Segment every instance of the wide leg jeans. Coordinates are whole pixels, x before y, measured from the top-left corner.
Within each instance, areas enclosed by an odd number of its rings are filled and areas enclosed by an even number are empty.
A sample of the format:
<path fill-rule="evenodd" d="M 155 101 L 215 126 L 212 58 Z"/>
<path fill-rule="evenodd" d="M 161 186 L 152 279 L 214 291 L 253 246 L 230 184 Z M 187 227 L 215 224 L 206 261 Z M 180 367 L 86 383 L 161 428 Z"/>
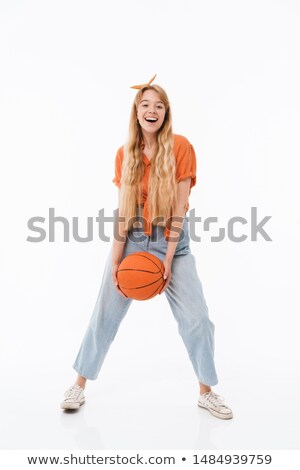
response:
<path fill-rule="evenodd" d="M 187 217 L 185 217 L 179 242 L 178 242 L 172 263 L 172 275 L 170 283 L 164 293 L 169 303 L 173 315 L 178 325 L 178 331 L 183 341 L 190 359 L 198 381 L 210 386 L 216 385 L 218 381 L 214 361 L 214 334 L 215 326 L 209 318 L 208 310 L 203 293 L 202 285 L 197 273 L 195 258 L 190 249 L 190 237 Z M 111 246 L 105 267 L 99 292 L 93 312 L 73 367 L 80 375 L 93 381 L 97 378 L 103 363 L 122 321 L 130 306 L 132 299 L 125 298 L 119 294 L 113 282 L 111 266 L 112 246 Z M 132 229 L 128 233 L 122 259 L 129 254 L 135 252 L 150 252 L 163 261 L 167 248 L 167 242 L 164 236 L 164 226 L 153 226 L 153 232 L 151 237 L 143 234 L 141 230 Z"/>

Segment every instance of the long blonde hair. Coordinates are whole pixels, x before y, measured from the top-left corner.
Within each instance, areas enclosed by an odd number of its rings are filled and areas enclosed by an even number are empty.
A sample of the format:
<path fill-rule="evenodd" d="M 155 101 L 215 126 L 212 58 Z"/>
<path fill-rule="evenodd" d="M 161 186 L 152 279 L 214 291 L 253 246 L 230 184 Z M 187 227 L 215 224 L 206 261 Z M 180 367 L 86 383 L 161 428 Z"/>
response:
<path fill-rule="evenodd" d="M 148 185 L 148 204 L 151 222 L 155 225 L 169 226 L 173 208 L 175 204 L 177 195 L 176 176 L 176 163 L 173 151 L 173 142 L 172 121 L 170 105 L 167 95 L 164 89 L 157 85 L 153 85 L 144 87 L 138 91 L 134 100 L 131 110 L 129 126 L 129 136 L 124 148 L 124 156 L 122 170 L 119 214 L 124 218 L 126 231 L 130 229 L 136 216 L 137 205 L 142 199 L 142 183 L 144 167 L 141 144 L 143 139 L 142 131 L 140 125 L 137 120 L 137 109 L 143 95 L 146 90 L 153 90 L 157 92 L 160 99 L 165 105 L 165 114 L 164 121 L 157 135 L 157 144 L 151 159 L 151 166 Z"/>

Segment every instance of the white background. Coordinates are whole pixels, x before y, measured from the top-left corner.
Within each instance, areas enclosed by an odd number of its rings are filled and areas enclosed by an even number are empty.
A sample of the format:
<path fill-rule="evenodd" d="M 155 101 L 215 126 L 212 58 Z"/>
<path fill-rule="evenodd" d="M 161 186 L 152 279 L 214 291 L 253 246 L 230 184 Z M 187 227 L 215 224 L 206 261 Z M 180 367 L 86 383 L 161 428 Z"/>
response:
<path fill-rule="evenodd" d="M 87 1 L 1 1 L 0 14 L 1 290 L 1 449 L 247 449 L 299 449 L 299 238 L 300 218 L 299 214 L 300 4 L 295 0 L 251 1 L 141 0 Z M 115 153 L 127 137 L 130 108 L 136 92 L 129 86 L 147 81 L 157 72 L 155 83 L 165 87 L 171 101 L 174 132 L 187 136 L 197 153 L 197 183 L 190 197 L 190 205 L 200 217 L 216 216 L 223 228 L 233 216 L 245 217 L 249 224 L 236 226 L 236 234 L 248 234 L 246 242 L 234 243 L 228 239 L 216 244 L 209 239 L 219 231 L 203 232 L 201 222 L 195 229 L 202 237 L 201 243 L 191 242 L 211 319 L 215 324 L 215 355 L 219 384 L 213 390 L 223 396 L 234 411 L 234 419 L 225 423 L 197 407 L 198 383 L 164 295 L 143 303 L 133 302 L 110 349 L 97 381 L 88 382 L 86 391 L 87 403 L 75 414 L 63 413 L 59 407 L 64 391 L 77 377 L 72 367 L 98 294 L 109 244 L 98 239 L 96 225 L 92 243 L 64 242 L 61 222 L 56 224 L 55 242 L 29 243 L 26 237 L 35 235 L 26 227 L 30 217 L 45 217 L 43 226 L 48 236 L 49 208 L 54 206 L 56 215 L 67 218 L 72 229 L 72 217 L 78 217 L 81 236 L 85 236 L 87 217 L 95 218 L 102 207 L 109 216 L 117 206 L 117 189 L 113 183 Z M 264 226 L 273 241 L 250 240 L 250 207 L 258 207 L 258 220 L 269 214 L 273 218 Z M 106 224 L 107 235 L 112 233 L 111 224 Z"/>

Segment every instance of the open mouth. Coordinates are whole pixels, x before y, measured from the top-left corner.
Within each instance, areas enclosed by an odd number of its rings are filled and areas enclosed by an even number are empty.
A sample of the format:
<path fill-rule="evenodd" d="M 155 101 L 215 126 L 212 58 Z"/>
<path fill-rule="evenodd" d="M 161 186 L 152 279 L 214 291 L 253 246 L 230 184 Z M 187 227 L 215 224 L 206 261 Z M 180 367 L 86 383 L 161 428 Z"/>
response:
<path fill-rule="evenodd" d="M 154 123 L 157 122 L 158 119 L 156 118 L 145 118 L 146 121 L 150 123 Z"/>

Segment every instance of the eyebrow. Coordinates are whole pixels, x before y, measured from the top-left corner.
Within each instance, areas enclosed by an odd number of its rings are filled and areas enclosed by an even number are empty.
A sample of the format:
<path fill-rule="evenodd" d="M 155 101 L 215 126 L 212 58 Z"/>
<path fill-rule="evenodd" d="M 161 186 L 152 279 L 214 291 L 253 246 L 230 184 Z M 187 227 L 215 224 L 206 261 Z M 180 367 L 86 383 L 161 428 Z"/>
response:
<path fill-rule="evenodd" d="M 159 103 L 164 104 L 162 101 L 156 101 L 156 103 Z M 148 101 L 146 102 L 150 101 L 145 99 L 140 101 L 142 102 L 141 103 L 144 101 Z"/>

